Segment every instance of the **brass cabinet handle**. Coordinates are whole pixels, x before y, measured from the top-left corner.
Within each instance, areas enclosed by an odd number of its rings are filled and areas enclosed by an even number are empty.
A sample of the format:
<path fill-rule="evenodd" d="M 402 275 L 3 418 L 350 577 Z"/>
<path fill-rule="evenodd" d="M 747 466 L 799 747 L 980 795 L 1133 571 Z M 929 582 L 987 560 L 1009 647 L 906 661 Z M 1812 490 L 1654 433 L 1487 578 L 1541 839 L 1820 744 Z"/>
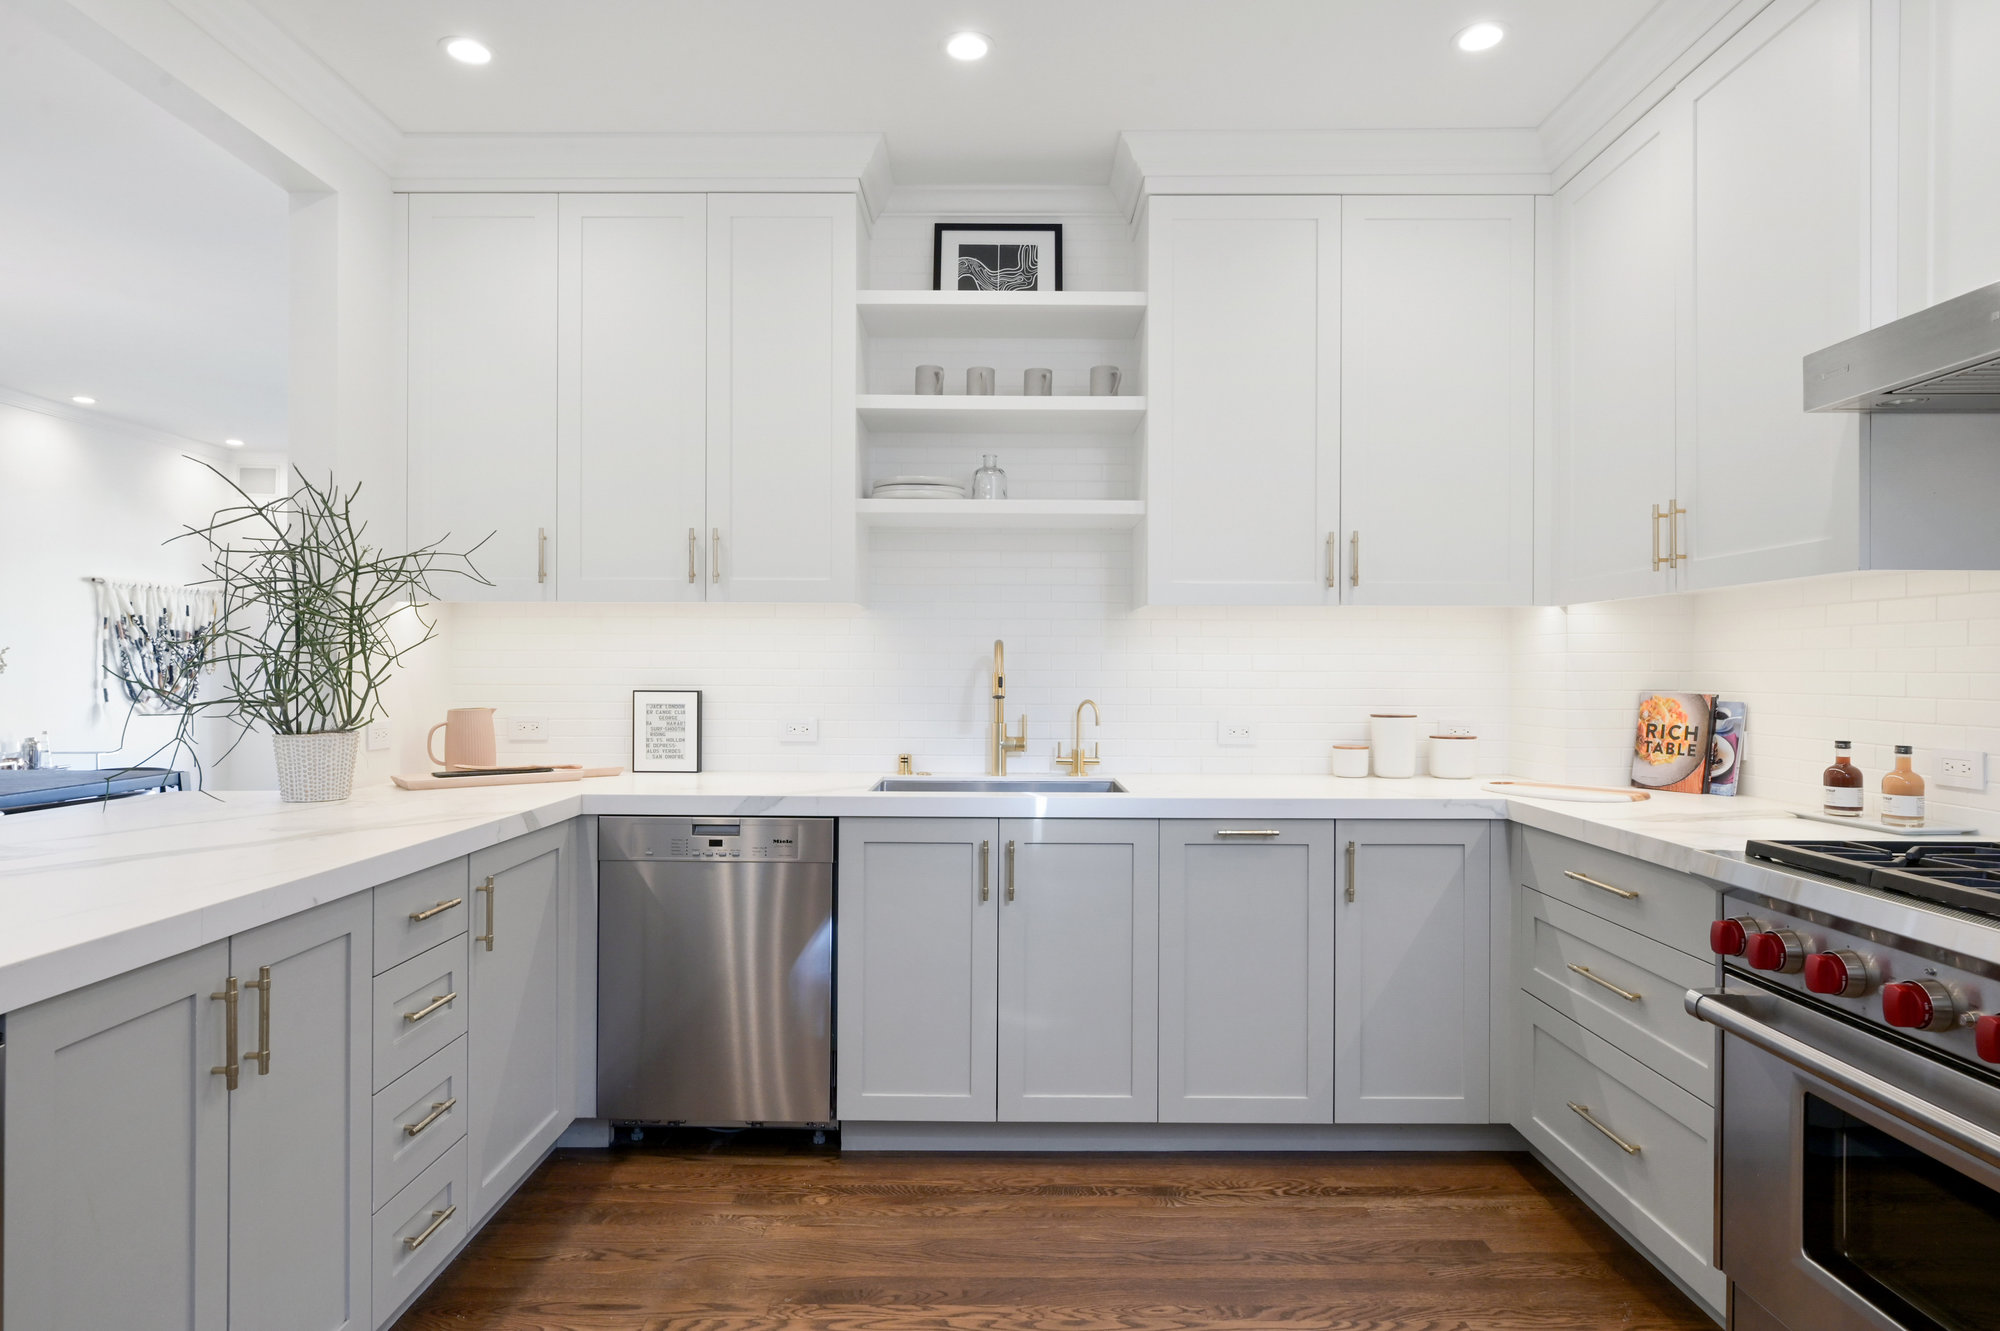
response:
<path fill-rule="evenodd" d="M 408 1023 L 417 1023 L 454 1002 L 459 995 L 454 991 L 445 995 L 435 997 L 426 1006 L 415 1012 L 406 1012 L 403 1019 Z"/>
<path fill-rule="evenodd" d="M 546 554 L 547 541 L 545 528 L 537 528 L 537 583 L 545 583 L 547 579 Z"/>
<path fill-rule="evenodd" d="M 1652 524 L 1651 557 L 1653 571 L 1657 571 L 1664 565 L 1671 566 L 1669 556 L 1663 556 L 1660 551 L 1660 522 L 1663 515 L 1659 505 L 1655 504 L 1652 507 Z"/>
<path fill-rule="evenodd" d="M 980 845 L 979 859 L 980 863 L 979 902 L 984 903 L 990 899 L 990 841 L 983 840 Z"/>
<path fill-rule="evenodd" d="M 1585 979 L 1610 991 L 1626 1001 L 1636 1002 L 1641 1000 L 1641 994 L 1623 988 L 1594 973 L 1590 968 L 1572 963 L 1568 963 L 1566 968 Z"/>
<path fill-rule="evenodd" d="M 1218 838 L 1269 838 L 1282 836 L 1282 829 L 1217 829 L 1213 835 Z"/>
<path fill-rule="evenodd" d="M 1360 581 L 1360 532 L 1356 529 L 1351 535 L 1350 572 L 1350 585 L 1358 588 Z"/>
<path fill-rule="evenodd" d="M 1346 902 L 1353 903 L 1356 899 L 1356 870 L 1357 850 L 1356 841 L 1347 841 L 1345 848 L 1346 885 L 1344 894 Z"/>
<path fill-rule="evenodd" d="M 1337 586 L 1338 574 L 1337 533 L 1329 531 L 1326 540 L 1326 557 L 1325 584 L 1329 589 Z"/>
<path fill-rule="evenodd" d="M 1596 1118 L 1587 1106 L 1572 1101 L 1567 1103 L 1569 1108 L 1628 1155 L 1638 1155 L 1642 1149 L 1639 1145 L 1628 1142 Z"/>
<path fill-rule="evenodd" d="M 1680 518 L 1686 515 L 1686 510 L 1679 505 L 1676 499 L 1670 502 L 1671 505 L 1666 515 L 1669 523 L 1669 566 L 1678 568 L 1686 557 L 1681 551 L 1680 542 Z"/>
<path fill-rule="evenodd" d="M 1641 894 L 1637 891 L 1620 888 L 1598 880 L 1574 870 L 1566 870 L 1563 875 L 1568 878 L 1628 900 L 1638 900 Z"/>
<path fill-rule="evenodd" d="M 407 1136 L 414 1137 L 422 1133 L 443 1116 L 452 1110 L 458 1102 L 456 1096 L 445 1101 L 433 1103 L 429 1112 L 419 1121 L 413 1124 L 404 1125 L 404 1130 Z"/>
<path fill-rule="evenodd" d="M 720 531 L 717 527 L 712 529 L 711 572 L 711 582 L 719 584 L 721 578 Z"/>
<path fill-rule="evenodd" d="M 475 888 L 476 892 L 485 893 L 485 933 L 474 938 L 473 942 L 483 942 L 487 951 L 493 951 L 495 935 L 494 919 L 495 877 L 488 875 L 483 884 Z"/>
<path fill-rule="evenodd" d="M 1004 900 L 1010 903 L 1015 900 L 1015 873 L 1016 841 L 1009 840 L 1006 846 L 1005 885 Z"/>
<path fill-rule="evenodd" d="M 404 1239 L 405 1244 L 412 1251 L 420 1247 L 432 1237 L 455 1213 L 457 1208 L 455 1204 L 433 1213 L 432 1223 L 421 1233 Z"/>
<path fill-rule="evenodd" d="M 243 982 L 242 988 L 260 990 L 258 1029 L 258 1049 L 241 1056 L 244 1062 L 257 1061 L 259 1075 L 269 1075 L 271 1048 L 270 1022 L 273 986 L 270 966 L 260 966 L 258 980 Z"/>
<path fill-rule="evenodd" d="M 411 922 L 422 922 L 462 904 L 463 897 L 456 897 L 447 901 L 442 901 L 427 909 L 410 913 L 409 918 Z"/>
<path fill-rule="evenodd" d="M 238 1054 L 239 1034 L 238 1018 L 239 1000 L 239 980 L 231 975 L 226 980 L 224 990 L 210 994 L 211 999 L 225 1003 L 225 1039 L 226 1045 L 225 1064 L 211 1068 L 211 1075 L 225 1075 L 227 1091 L 238 1090 L 240 1067 Z"/>

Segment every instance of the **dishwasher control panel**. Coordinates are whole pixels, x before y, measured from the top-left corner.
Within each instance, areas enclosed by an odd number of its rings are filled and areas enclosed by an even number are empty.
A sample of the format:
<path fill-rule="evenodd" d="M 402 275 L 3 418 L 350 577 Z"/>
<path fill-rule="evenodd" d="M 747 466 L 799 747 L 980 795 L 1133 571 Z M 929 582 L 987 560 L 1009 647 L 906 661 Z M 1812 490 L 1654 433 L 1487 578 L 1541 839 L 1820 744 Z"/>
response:
<path fill-rule="evenodd" d="M 833 856 L 832 820 L 768 818 L 712 819 L 606 816 L 599 818 L 599 859 L 605 861 L 735 861 L 831 863 Z"/>

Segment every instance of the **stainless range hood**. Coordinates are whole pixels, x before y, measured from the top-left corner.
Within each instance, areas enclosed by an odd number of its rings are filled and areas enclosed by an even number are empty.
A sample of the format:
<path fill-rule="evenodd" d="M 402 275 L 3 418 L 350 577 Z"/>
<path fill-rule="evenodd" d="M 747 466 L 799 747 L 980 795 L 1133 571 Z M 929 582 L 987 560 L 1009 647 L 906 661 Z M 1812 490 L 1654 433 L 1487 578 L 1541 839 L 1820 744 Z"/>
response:
<path fill-rule="evenodd" d="M 2000 282 L 1932 306 L 1804 357 L 1804 406 L 1808 412 L 1853 411 L 1888 413 L 2000 412 Z"/>

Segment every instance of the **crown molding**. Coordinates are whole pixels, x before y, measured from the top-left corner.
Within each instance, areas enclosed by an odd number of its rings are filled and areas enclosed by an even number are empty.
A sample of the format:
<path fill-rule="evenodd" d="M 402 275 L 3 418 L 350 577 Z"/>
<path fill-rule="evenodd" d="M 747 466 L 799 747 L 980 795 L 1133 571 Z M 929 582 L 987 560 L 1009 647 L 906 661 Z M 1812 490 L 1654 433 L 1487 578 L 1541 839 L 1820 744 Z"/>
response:
<path fill-rule="evenodd" d="M 95 432 L 119 435 L 132 442 L 170 447 L 183 451 L 194 448 L 208 461 L 238 457 L 238 450 L 224 448 L 215 442 L 200 440 L 103 411 L 49 398 L 0 384 L 0 405 L 37 413 L 85 427 Z"/>
<path fill-rule="evenodd" d="M 895 186 L 888 194 L 882 215 L 958 218 L 1076 217 L 1092 215 L 1121 216 L 1121 205 L 1108 186 L 1028 185 L 1011 186 L 946 185 L 942 186 Z"/>
<path fill-rule="evenodd" d="M 1648 13 L 1545 119 L 1537 132 L 1555 184 L 1560 186 L 1665 97 L 1676 85 L 1769 5 L 1773 0 L 1665 0 Z"/>
<path fill-rule="evenodd" d="M 582 182 L 625 189 L 666 188 L 764 189 L 857 191 L 867 185 L 882 193 L 889 168 L 881 134 L 699 134 L 695 133 L 423 134 L 404 135 L 404 152 L 391 184 L 399 191 L 548 188 L 551 181 L 573 190 Z"/>

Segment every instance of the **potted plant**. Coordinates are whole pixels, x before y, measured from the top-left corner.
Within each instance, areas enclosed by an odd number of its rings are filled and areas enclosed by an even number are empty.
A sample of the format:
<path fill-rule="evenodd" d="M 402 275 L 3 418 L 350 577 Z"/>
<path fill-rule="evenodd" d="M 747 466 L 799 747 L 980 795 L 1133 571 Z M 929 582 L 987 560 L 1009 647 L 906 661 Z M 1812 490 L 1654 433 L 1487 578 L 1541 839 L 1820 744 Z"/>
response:
<path fill-rule="evenodd" d="M 223 678 L 193 699 L 173 698 L 184 737 L 195 714 L 213 712 L 273 736 L 281 800 L 289 802 L 337 801 L 350 795 L 360 731 L 380 714 L 380 692 L 406 655 L 435 636 L 435 623 L 421 614 L 435 574 L 461 573 L 485 584 L 466 553 L 448 553 L 436 542 L 399 555 L 368 543 L 354 508 L 360 485 L 342 493 L 330 478 L 323 489 L 298 472 L 292 493 L 260 503 L 213 466 L 209 467 L 243 500 L 171 539 L 198 539 L 208 547 L 203 584 L 220 594 L 220 612 L 207 637 L 202 665 Z M 149 693 L 161 692 L 147 683 L 119 676 Z M 397 615 L 411 616 L 413 626 L 391 625 Z"/>

